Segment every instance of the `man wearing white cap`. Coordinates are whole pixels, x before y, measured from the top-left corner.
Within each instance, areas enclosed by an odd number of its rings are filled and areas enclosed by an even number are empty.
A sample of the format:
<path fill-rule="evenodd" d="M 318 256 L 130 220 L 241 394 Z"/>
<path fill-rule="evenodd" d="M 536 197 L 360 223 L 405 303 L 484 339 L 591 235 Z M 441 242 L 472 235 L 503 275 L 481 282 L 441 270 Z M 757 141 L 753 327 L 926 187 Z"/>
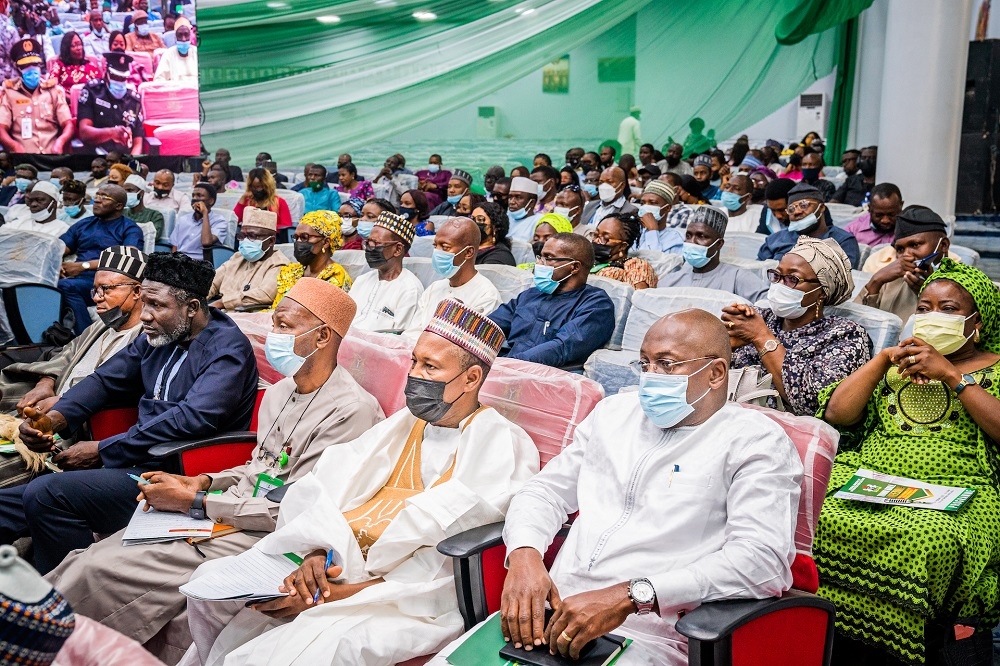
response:
<path fill-rule="evenodd" d="M 237 237 L 239 251 L 217 269 L 208 298 L 211 305 L 229 311 L 247 311 L 269 308 L 274 301 L 277 293 L 277 279 L 281 268 L 289 262 L 282 252 L 275 250 L 277 213 L 250 207 L 245 210 L 243 222 Z"/>
<path fill-rule="evenodd" d="M 534 180 L 526 177 L 514 177 L 511 181 L 508 204 L 508 215 L 510 222 L 508 237 L 513 240 L 521 240 L 531 244 L 533 239 L 535 227 L 542 214 L 534 212 L 537 203 L 538 187 Z"/>
<path fill-rule="evenodd" d="M 151 223 L 156 228 L 156 239 L 162 236 L 165 222 L 163 214 L 159 211 L 146 208 L 144 204 L 144 196 L 148 189 L 145 179 L 136 173 L 128 177 L 123 185 L 127 195 L 125 216 L 139 224 Z"/>
<path fill-rule="evenodd" d="M 168 81 L 185 82 L 196 86 L 198 81 L 198 62 L 197 47 L 191 44 L 192 30 L 190 21 L 186 18 L 181 17 L 176 20 L 174 31 L 176 43 L 167 49 L 162 55 L 156 69 L 154 81 Z"/>
<path fill-rule="evenodd" d="M 50 182 L 44 181 L 36 181 L 29 189 L 25 196 L 25 203 L 12 206 L 7 215 L 7 222 L 3 225 L 4 229 L 12 230 L 33 231 L 59 237 L 69 229 L 69 225 L 56 218 L 60 196 L 58 188 Z"/>

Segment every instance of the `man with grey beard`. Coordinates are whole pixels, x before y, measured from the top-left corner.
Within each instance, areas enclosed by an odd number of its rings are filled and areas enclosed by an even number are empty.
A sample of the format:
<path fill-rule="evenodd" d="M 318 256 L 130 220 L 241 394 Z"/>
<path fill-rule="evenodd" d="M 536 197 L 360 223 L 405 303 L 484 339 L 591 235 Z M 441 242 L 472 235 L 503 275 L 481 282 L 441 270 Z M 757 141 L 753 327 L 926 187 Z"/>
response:
<path fill-rule="evenodd" d="M 254 410 L 258 377 L 252 346 L 233 321 L 219 310 L 208 307 L 206 299 L 215 273 L 211 264 L 179 254 L 156 253 L 149 256 L 142 285 L 142 335 L 64 394 L 46 414 L 33 414 L 20 425 L 21 440 L 35 452 L 56 452 L 54 459 L 64 473 L 43 475 L 28 484 L 0 491 L 0 544 L 30 535 L 33 539 L 35 567 L 44 574 L 56 566 L 70 551 L 93 544 L 93 533 L 113 533 L 126 526 L 136 506 L 137 484 L 129 476 L 160 468 L 163 462 L 150 459 L 149 449 L 156 444 L 206 438 L 221 432 L 247 429 Z M 138 404 L 138 422 L 124 433 L 98 441 L 81 441 L 60 452 L 53 435 L 71 433 L 85 424 L 92 414 L 106 408 Z"/>

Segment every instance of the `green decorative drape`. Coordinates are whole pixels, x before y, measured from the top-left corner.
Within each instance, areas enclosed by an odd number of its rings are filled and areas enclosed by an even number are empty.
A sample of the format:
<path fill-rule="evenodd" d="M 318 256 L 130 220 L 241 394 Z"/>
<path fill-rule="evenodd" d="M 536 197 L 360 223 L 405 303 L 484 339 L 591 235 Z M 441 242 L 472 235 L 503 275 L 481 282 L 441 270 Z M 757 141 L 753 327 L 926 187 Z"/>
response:
<path fill-rule="evenodd" d="M 837 27 L 837 74 L 830 112 L 825 148 L 825 160 L 827 164 L 838 165 L 843 152 L 847 149 L 847 139 L 850 129 L 851 115 L 857 62 L 858 18 L 852 18 Z"/>

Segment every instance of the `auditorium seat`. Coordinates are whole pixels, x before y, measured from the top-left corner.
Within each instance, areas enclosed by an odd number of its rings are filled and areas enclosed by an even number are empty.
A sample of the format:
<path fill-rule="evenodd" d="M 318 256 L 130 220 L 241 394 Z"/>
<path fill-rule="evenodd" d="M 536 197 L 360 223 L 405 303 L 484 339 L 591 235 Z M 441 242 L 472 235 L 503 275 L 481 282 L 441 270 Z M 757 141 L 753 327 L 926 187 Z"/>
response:
<path fill-rule="evenodd" d="M 363 250 L 336 250 L 332 257 L 333 261 L 343 266 L 346 271 L 353 281 L 362 275 L 373 270 L 366 262 Z"/>
<path fill-rule="evenodd" d="M 520 294 L 534 286 L 534 279 L 532 273 L 512 266 L 493 264 L 484 264 L 476 267 L 478 272 L 485 276 L 497 289 L 500 293 L 500 299 L 502 303 L 506 303 L 516 298 Z"/>
<path fill-rule="evenodd" d="M 831 215 L 834 226 L 842 228 L 864 213 L 862 208 L 839 203 L 830 202 L 825 204 Z"/>
<path fill-rule="evenodd" d="M 774 259 L 760 260 L 737 257 L 721 258 L 721 263 L 725 263 L 749 270 L 754 271 L 760 275 L 762 279 L 767 280 L 767 270 L 778 267 L 779 261 Z"/>
<path fill-rule="evenodd" d="M 950 251 L 960 257 L 962 263 L 964 263 L 974 267 L 978 266 L 980 262 L 980 254 L 971 248 L 959 245 L 952 244 L 950 247 Z"/>
<path fill-rule="evenodd" d="M 298 224 L 304 214 L 305 202 L 304 197 L 300 192 L 296 192 L 288 189 L 278 188 L 275 193 L 284 200 L 288 206 L 293 226 Z"/>
<path fill-rule="evenodd" d="M 731 231 L 725 234 L 725 242 L 721 251 L 721 261 L 727 261 L 733 258 L 739 258 L 753 260 L 757 260 L 759 250 L 766 240 L 767 236 L 763 234 Z"/>
<path fill-rule="evenodd" d="M 426 236 L 415 236 L 408 254 L 411 257 L 421 257 L 430 258 L 432 255 L 435 235 L 428 235 Z"/>
<path fill-rule="evenodd" d="M 827 316 L 834 315 L 840 316 L 850 320 L 864 327 L 870 338 L 873 346 L 873 354 L 877 353 L 883 349 L 897 345 L 900 340 L 903 323 L 899 317 L 892 313 L 860 304 L 848 301 L 840 305 L 827 307 L 824 311 Z"/>
<path fill-rule="evenodd" d="M 199 110 L 198 87 L 189 83 L 171 82 L 157 82 L 147 81 L 139 86 L 147 135 L 153 135 L 156 128 L 165 125 L 178 123 L 199 122 Z"/>
<path fill-rule="evenodd" d="M 178 123 L 170 123 L 157 127 L 153 131 L 153 136 L 161 142 L 160 155 L 174 155 L 187 156 L 199 154 L 201 149 L 200 132 L 200 124 L 196 122 L 182 122 Z"/>
<path fill-rule="evenodd" d="M 621 349 L 621 345 L 628 313 L 631 307 L 631 300 L 635 290 L 629 285 L 620 281 L 591 274 L 588 278 L 588 284 L 600 288 L 606 292 L 614 304 L 615 312 L 615 328 L 607 347 L 611 349 Z"/>
<path fill-rule="evenodd" d="M 152 54 L 145 52 L 126 51 L 126 54 L 133 58 L 133 63 L 140 71 L 143 81 L 148 81 L 152 79 L 155 73 L 153 65 Z M 141 85 L 140 92 L 141 94 Z"/>
<path fill-rule="evenodd" d="M 514 257 L 515 261 L 518 265 L 535 262 L 535 257 L 533 249 L 530 243 L 516 239 L 511 239 L 511 251 Z"/>
<path fill-rule="evenodd" d="M 633 250 L 629 252 L 629 256 L 641 258 L 647 261 L 651 264 L 659 279 L 663 279 L 667 275 L 679 269 L 684 263 L 683 255 L 677 254 L 672 254 L 654 250 Z"/>
<path fill-rule="evenodd" d="M 403 261 L 403 267 L 409 270 L 418 278 L 425 289 L 432 283 L 442 278 L 433 270 L 430 259 L 426 257 L 414 257 L 405 257 Z"/>

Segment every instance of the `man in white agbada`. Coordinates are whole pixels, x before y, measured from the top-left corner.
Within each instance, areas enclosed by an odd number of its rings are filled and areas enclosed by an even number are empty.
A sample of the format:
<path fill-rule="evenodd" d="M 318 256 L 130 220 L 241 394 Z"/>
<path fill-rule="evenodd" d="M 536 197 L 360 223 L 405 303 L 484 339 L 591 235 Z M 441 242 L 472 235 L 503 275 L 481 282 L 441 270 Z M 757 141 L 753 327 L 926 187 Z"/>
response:
<path fill-rule="evenodd" d="M 476 270 L 475 259 L 482 239 L 478 226 L 469 217 L 455 217 L 438 226 L 435 236 L 431 262 L 435 273 L 442 278 L 430 284 L 420 298 L 417 312 L 403 334 L 413 340 L 417 339 L 431 321 L 440 302 L 449 298 L 457 300 L 475 312 L 489 314 L 502 304 L 499 292 L 490 280 Z"/>
<path fill-rule="evenodd" d="M 379 216 L 364 243 L 365 261 L 373 270 L 358 277 L 352 285 L 350 296 L 356 303 L 357 311 L 352 326 L 371 331 L 401 331 L 409 327 L 417 313 L 419 300 L 424 290 L 421 282 L 412 272 L 403 267 L 403 258 L 410 249 L 415 233 L 414 225 L 404 217 L 384 210 Z"/>
<path fill-rule="evenodd" d="M 780 427 L 764 415 L 726 401 L 730 352 L 727 331 L 717 318 L 702 310 L 690 310 L 663 317 L 649 330 L 641 345 L 639 391 L 605 398 L 577 428 L 573 442 L 517 493 L 507 514 L 504 531 L 508 568 L 500 609 L 502 632 L 509 641 L 576 657 L 587 642 L 610 631 L 634 639 L 617 664 L 687 665 L 687 642 L 673 627 L 680 613 L 704 602 L 730 598 L 763 598 L 778 595 L 790 586 L 802 464 L 793 444 Z M 543 565 L 542 556 L 569 514 L 580 511 L 549 573 Z M 555 612 L 546 627 L 543 612 L 546 600 Z M 439 664 L 461 641 L 455 641 L 432 663 Z"/>
<path fill-rule="evenodd" d="M 453 300 L 441 302 L 433 319 L 416 344 L 406 389 L 407 409 L 399 411 L 354 441 L 323 454 L 313 472 L 290 488 L 281 505 L 278 529 L 254 546 L 268 554 L 295 552 L 305 560 L 283 583 L 290 595 L 249 608 L 230 602 L 189 602 L 189 618 L 195 643 L 181 663 L 213 665 L 390 665 L 436 651 L 460 634 L 464 623 L 458 609 L 451 562 L 435 549 L 440 540 L 470 528 L 502 520 L 512 495 L 539 469 L 538 453 L 526 432 L 477 400 L 483 381 L 505 338 L 493 322 Z M 333 548 L 344 563 L 324 571 L 326 550 Z M 201 566 L 195 575 L 211 575 L 226 559 Z M 317 589 L 321 592 L 317 605 L 311 601 Z"/>

